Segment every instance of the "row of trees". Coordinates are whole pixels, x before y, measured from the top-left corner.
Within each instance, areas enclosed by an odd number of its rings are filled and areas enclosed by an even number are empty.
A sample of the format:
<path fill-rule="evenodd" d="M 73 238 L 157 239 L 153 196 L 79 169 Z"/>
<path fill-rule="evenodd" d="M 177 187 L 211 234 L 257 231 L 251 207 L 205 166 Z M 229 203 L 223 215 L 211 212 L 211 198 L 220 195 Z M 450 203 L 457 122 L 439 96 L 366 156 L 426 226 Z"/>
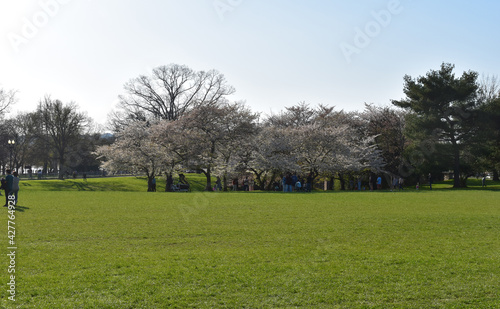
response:
<path fill-rule="evenodd" d="M 225 178 L 252 173 L 260 188 L 270 188 L 273 181 L 289 171 L 313 176 L 336 177 L 343 183 L 347 178 L 376 173 L 413 179 L 429 173 L 436 175 L 452 170 L 456 187 L 462 187 L 468 177 L 490 170 L 498 179 L 500 152 L 500 98 L 497 80 L 492 78 L 478 82 L 478 74 L 469 70 L 456 78 L 453 65 L 444 63 L 439 70 L 431 70 L 426 75 L 415 78 L 404 76 L 404 89 L 406 98 L 392 102 L 396 108 L 368 105 L 360 112 L 337 111 L 331 107 L 321 105 L 314 107 L 301 103 L 264 118 L 252 111 L 243 102 L 229 102 L 228 97 L 235 92 L 222 75 L 215 70 L 197 72 L 185 66 L 172 64 L 154 69 L 151 75 L 134 78 L 125 84 L 118 108 L 110 117 L 109 124 L 113 134 L 108 136 L 97 130 L 88 130 L 92 120 L 78 112 L 76 106 L 46 97 L 41 101 L 37 110 L 2 121 L 4 139 L 16 138 L 16 167 L 25 163 L 58 169 L 62 178 L 66 171 L 96 169 L 102 162 L 102 167 L 111 171 L 123 170 L 145 173 L 150 181 L 156 176 L 163 175 L 168 176 L 184 170 L 198 170 L 206 175 L 208 191 L 212 186 L 211 180 L 214 175 Z M 0 91 L 0 112 L 15 102 L 15 92 Z"/>
<path fill-rule="evenodd" d="M 92 170 L 99 170 L 100 164 L 93 153 L 96 147 L 112 141 L 105 138 L 93 128 L 92 120 L 83 113 L 77 111 L 77 107 L 74 103 L 64 104 L 60 101 L 45 97 L 39 104 L 37 110 L 31 112 L 21 113 L 10 119 L 1 119 L 0 126 L 2 133 L 0 143 L 7 145 L 9 140 L 14 141 L 10 148 L 1 146 L 0 163 L 3 168 L 9 168 L 23 172 L 25 168 L 31 169 L 36 166 L 46 172 L 55 171 L 61 179 L 67 174 L 75 170 L 85 171 Z M 14 95 L 12 91 L 9 104 L 14 104 Z"/>
<path fill-rule="evenodd" d="M 288 172 L 311 174 L 313 178 L 322 175 L 347 172 L 360 173 L 367 169 L 381 171 L 384 165 L 381 155 L 374 142 L 374 136 L 365 134 L 364 122 L 342 112 L 334 112 L 332 108 L 321 106 L 315 109 L 303 104 L 290 108 L 278 115 L 274 115 L 263 121 L 259 121 L 259 115 L 252 112 L 243 104 L 221 101 L 208 104 L 203 104 L 192 109 L 173 121 L 164 119 L 147 122 L 136 122 L 116 134 L 116 143 L 98 148 L 98 153 L 106 160 L 105 167 L 112 170 L 128 169 L 133 168 L 148 175 L 149 180 L 160 174 L 170 175 L 176 171 L 190 169 L 205 173 L 207 190 L 213 187 L 211 181 L 213 175 L 221 176 L 226 184 L 228 177 L 238 174 L 253 173 L 258 186 L 262 188 L 269 187 L 276 178 Z"/>
<path fill-rule="evenodd" d="M 381 170 L 383 162 L 374 142 L 374 136 L 366 135 L 360 122 L 354 125 L 355 119 L 348 115 L 323 106 L 314 109 L 304 104 L 290 108 L 278 115 L 274 115 L 263 120 L 240 102 L 229 102 L 227 98 L 235 89 L 228 85 L 223 75 L 214 70 L 207 72 L 196 72 L 187 67 L 173 64 L 154 69 L 150 76 L 140 76 L 125 84 L 125 94 L 121 96 L 120 109 L 112 117 L 111 121 L 118 140 L 112 145 L 99 148 L 98 152 L 106 162 L 105 167 L 112 170 L 133 169 L 147 174 L 150 180 L 159 174 L 171 174 L 177 170 L 194 169 L 206 174 L 208 191 L 212 186 L 211 179 L 214 174 L 224 178 L 251 171 L 260 187 L 270 186 L 273 180 L 281 174 L 292 171 L 318 176 L 324 174 L 342 171 L 360 172 L 367 169 Z"/>
<path fill-rule="evenodd" d="M 195 72 L 184 66 L 173 65 L 156 68 L 151 76 L 141 76 L 125 84 L 126 95 L 121 96 L 121 111 L 116 113 L 113 122 L 117 137 L 117 143 L 99 149 L 100 155 L 107 160 L 107 168 L 116 169 L 134 166 L 151 177 L 163 173 L 169 174 L 178 169 L 198 169 L 207 175 L 207 189 L 211 187 L 210 178 L 213 173 L 223 176 L 251 171 L 260 186 L 270 185 L 275 178 L 289 171 L 334 177 L 344 180 L 346 175 L 374 172 L 417 179 L 421 175 L 431 173 L 437 177 L 444 171 L 453 170 L 455 188 L 463 186 L 468 177 L 489 170 L 497 176 L 499 143 L 499 93 L 495 79 L 478 82 L 478 73 L 470 71 L 456 78 L 453 65 L 444 63 L 439 70 L 432 70 L 417 79 L 408 76 L 404 77 L 406 98 L 392 102 L 397 109 L 367 105 L 363 112 L 347 113 L 324 106 L 312 108 L 303 103 L 263 119 L 253 113 L 242 103 L 229 103 L 226 99 L 234 90 L 217 71 Z M 139 138 L 133 134 L 140 134 L 141 143 L 131 143 Z"/>

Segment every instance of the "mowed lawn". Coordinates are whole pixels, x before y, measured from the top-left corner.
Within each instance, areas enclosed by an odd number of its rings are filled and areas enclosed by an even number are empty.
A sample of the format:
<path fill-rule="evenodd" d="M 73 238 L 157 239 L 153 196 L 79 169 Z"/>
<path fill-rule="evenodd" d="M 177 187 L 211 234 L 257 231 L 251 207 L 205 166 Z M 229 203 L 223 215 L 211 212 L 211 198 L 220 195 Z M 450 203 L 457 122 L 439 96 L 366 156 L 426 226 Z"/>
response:
<path fill-rule="evenodd" d="M 136 180 L 89 179 L 89 183 L 40 181 L 24 182 L 16 215 L 16 302 L 7 300 L 8 256 L 3 256 L 1 306 L 9 308 L 498 308 L 500 303 L 500 198 L 499 191 L 477 190 L 452 191 L 448 190 L 393 192 L 345 192 L 298 194 L 268 193 L 188 193 L 140 192 L 132 185 Z M 8 251 L 6 208 L 1 219 L 4 228 L 4 252 Z M 128 190 L 124 191 L 102 191 L 103 187 Z"/>

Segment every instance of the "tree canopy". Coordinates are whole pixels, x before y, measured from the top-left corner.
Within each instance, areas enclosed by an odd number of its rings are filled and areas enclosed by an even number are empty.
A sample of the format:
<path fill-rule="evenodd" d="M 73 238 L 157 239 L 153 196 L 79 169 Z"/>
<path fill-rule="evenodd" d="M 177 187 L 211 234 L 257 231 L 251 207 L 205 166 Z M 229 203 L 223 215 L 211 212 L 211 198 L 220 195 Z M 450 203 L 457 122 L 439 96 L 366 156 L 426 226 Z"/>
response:
<path fill-rule="evenodd" d="M 119 96 L 120 101 L 119 106 L 120 110 L 113 115 L 111 122 L 115 130 L 122 128 L 127 125 L 130 121 L 165 120 L 171 121 L 176 120 L 193 108 L 202 104 L 215 104 L 234 92 L 234 88 L 228 84 L 223 74 L 215 70 L 203 71 L 196 71 L 184 65 L 170 64 L 152 69 L 151 75 L 141 75 L 132 79 L 124 85 L 125 93 Z"/>
<path fill-rule="evenodd" d="M 414 141 L 427 149 L 422 148 L 424 156 L 428 158 L 436 154 L 436 144 L 451 146 L 448 152 L 442 146 L 439 155 L 449 156 L 453 163 L 454 179 L 454 187 L 461 187 L 460 176 L 462 154 L 466 147 L 470 146 L 477 131 L 475 124 L 477 118 L 478 98 L 478 73 L 471 71 L 465 72 L 459 77 L 455 77 L 453 64 L 442 63 L 440 70 L 431 70 L 425 76 L 421 76 L 415 79 L 407 75 L 403 78 L 405 83 L 404 92 L 407 98 L 400 100 L 395 100 L 391 103 L 397 106 L 406 109 L 409 113 L 406 120 L 408 124 L 406 132 Z"/>
<path fill-rule="evenodd" d="M 374 173 L 391 177 L 419 178 L 431 173 L 437 178 L 452 169 L 455 187 L 462 187 L 468 177 L 489 172 L 498 180 L 500 150 L 500 85 L 495 77 L 487 77 L 478 82 L 478 72 L 467 71 L 458 76 L 454 74 L 455 66 L 444 62 L 438 70 L 432 70 L 419 77 L 404 76 L 404 98 L 392 101 L 393 107 L 366 104 L 363 111 L 346 112 L 321 104 L 314 107 L 302 102 L 284 109 L 276 114 L 268 115 L 252 112 L 244 102 L 231 102 L 230 95 L 236 91 L 217 70 L 196 71 L 184 65 L 172 64 L 157 67 L 148 75 L 141 75 L 125 83 L 117 110 L 109 117 L 112 134 L 106 134 L 101 130 L 87 130 L 91 120 L 73 103 L 64 104 L 47 96 L 41 100 L 36 111 L 20 113 L 8 119 L 4 117 L 16 101 L 16 91 L 0 89 L 0 142 L 5 144 L 12 139 L 16 141 L 15 146 L 0 148 L 0 163 L 5 170 L 7 160 L 11 155 L 14 168 L 34 166 L 58 171 L 61 178 L 69 169 L 75 170 L 101 167 L 109 171 L 129 171 L 147 175 L 150 183 L 154 177 L 193 169 L 206 175 L 206 190 L 212 189 L 212 176 L 220 176 L 226 184 L 229 177 L 248 177 L 251 173 L 260 189 L 272 188 L 275 181 L 286 173 L 294 173 L 311 178 L 339 179 L 343 189 L 345 180 L 366 179 Z"/>

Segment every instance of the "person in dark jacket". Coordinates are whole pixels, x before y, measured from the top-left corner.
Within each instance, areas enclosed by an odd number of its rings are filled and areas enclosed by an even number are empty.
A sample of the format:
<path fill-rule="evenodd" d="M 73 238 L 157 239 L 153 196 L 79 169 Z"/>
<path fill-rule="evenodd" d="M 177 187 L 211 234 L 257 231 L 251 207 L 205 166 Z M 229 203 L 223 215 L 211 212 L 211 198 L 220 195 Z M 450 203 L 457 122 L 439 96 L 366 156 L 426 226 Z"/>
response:
<path fill-rule="evenodd" d="M 13 181 L 10 193 L 8 194 L 15 196 L 14 202 L 15 201 L 14 205 L 17 205 L 18 201 L 18 193 L 20 189 L 20 188 L 19 184 L 20 180 L 19 176 L 17 172 L 14 172 L 13 175 Z"/>
<path fill-rule="evenodd" d="M 8 200 L 9 194 L 12 190 L 12 187 L 14 178 L 11 173 L 11 170 L 6 170 L 7 177 L 6 175 L 5 180 L 6 181 L 2 183 L 2 187 L 5 193 L 6 201 L 4 207 L 6 207 L 8 206 L 9 198 Z"/>

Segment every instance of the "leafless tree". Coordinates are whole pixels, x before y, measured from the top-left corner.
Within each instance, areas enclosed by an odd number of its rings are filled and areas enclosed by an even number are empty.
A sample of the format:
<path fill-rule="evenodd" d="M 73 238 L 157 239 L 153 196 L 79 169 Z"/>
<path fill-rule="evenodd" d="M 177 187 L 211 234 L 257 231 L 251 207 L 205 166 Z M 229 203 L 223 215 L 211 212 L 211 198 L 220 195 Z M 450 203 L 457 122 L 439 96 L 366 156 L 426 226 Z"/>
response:
<path fill-rule="evenodd" d="M 129 81 L 124 85 L 125 93 L 119 97 L 120 101 L 119 106 L 122 111 L 111 115 L 111 121 L 115 129 L 124 123 L 129 123 L 135 120 L 146 121 L 150 119 L 174 121 L 191 109 L 202 104 L 213 104 L 234 93 L 234 88 L 228 84 L 224 76 L 216 70 L 204 71 L 195 71 L 184 65 L 172 64 L 154 68 L 150 76 L 142 75 Z"/>
<path fill-rule="evenodd" d="M 483 104 L 487 104 L 499 98 L 500 98 L 500 82 L 497 76 L 486 75 L 482 77 L 481 81 L 479 83 L 478 97 L 479 102 Z"/>
<path fill-rule="evenodd" d="M 4 113 L 8 108 L 16 102 L 16 95 L 17 91 L 11 90 L 8 91 L 4 89 L 0 88 L 0 117 L 4 115 Z"/>
<path fill-rule="evenodd" d="M 69 152 L 77 144 L 80 137 L 84 132 L 86 125 L 90 121 L 85 114 L 77 112 L 77 107 L 75 103 L 71 103 L 64 105 L 60 100 L 53 100 L 49 97 L 45 97 L 40 103 L 37 110 L 36 117 L 40 124 L 41 131 L 39 132 L 41 137 L 46 139 L 46 141 L 53 148 L 58 160 L 59 168 L 59 178 L 63 179 L 67 166 L 67 162 Z"/>

